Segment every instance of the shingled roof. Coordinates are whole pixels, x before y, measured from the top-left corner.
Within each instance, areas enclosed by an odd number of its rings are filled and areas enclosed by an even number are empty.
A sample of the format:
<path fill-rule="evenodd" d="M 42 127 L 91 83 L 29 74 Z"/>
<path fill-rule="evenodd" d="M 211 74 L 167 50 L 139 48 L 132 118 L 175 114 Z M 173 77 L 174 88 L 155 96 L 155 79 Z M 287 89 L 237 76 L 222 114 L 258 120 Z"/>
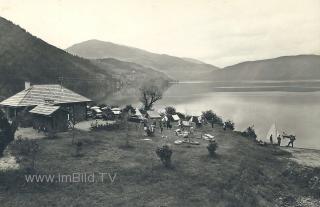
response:
<path fill-rule="evenodd" d="M 39 105 L 34 108 L 30 111 L 28 112 L 32 113 L 44 115 L 47 115 L 48 116 L 52 114 L 60 108 L 60 106 L 55 106 L 49 105 L 43 104 L 45 105 Z"/>
<path fill-rule="evenodd" d="M 24 106 L 33 106 L 42 105 L 49 101 L 55 105 L 59 104 L 68 103 L 90 102 L 91 100 L 70 90 L 59 85 L 32 85 L 31 87 L 20 92 L 16 94 L 1 102 L 0 101 L 0 105 L 17 107 Z"/>

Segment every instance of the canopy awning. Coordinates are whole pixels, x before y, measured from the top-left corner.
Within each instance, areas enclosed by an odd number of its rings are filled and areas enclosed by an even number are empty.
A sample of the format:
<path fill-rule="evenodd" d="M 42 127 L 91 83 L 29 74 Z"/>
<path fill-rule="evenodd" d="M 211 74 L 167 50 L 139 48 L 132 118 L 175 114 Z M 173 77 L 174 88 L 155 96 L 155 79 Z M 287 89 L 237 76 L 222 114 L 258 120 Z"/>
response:
<path fill-rule="evenodd" d="M 60 106 L 44 105 L 39 105 L 37 106 L 31 110 L 29 112 L 31 113 L 44 115 L 48 116 L 52 114 L 60 108 Z"/>

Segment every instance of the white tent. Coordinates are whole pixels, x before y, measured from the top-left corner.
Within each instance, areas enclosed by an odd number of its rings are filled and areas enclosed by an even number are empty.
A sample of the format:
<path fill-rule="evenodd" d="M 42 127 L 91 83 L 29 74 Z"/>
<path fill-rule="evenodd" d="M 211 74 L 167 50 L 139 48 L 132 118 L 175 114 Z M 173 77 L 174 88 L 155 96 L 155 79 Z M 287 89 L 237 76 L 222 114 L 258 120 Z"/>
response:
<path fill-rule="evenodd" d="M 139 109 L 137 107 L 135 110 L 135 115 L 143 117 L 142 116 L 142 115 Z"/>
<path fill-rule="evenodd" d="M 172 115 L 173 120 L 175 121 L 179 121 L 180 120 L 179 116 L 175 114 L 176 115 Z"/>

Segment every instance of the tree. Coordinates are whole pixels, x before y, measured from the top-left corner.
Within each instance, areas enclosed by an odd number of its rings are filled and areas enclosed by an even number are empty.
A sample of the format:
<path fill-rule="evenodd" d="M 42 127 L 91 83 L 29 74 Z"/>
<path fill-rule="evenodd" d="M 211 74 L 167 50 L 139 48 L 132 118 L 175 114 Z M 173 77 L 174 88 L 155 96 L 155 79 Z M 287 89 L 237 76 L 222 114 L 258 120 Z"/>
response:
<path fill-rule="evenodd" d="M 206 111 L 202 112 L 202 115 L 208 122 L 221 125 L 223 124 L 222 118 L 220 117 L 211 110 Z"/>
<path fill-rule="evenodd" d="M 255 140 L 257 137 L 256 132 L 255 134 L 254 126 L 249 126 L 245 131 L 241 132 L 242 136 L 252 138 Z"/>
<path fill-rule="evenodd" d="M 174 107 L 170 106 L 169 106 L 165 108 L 166 114 L 171 115 L 177 114 L 176 113 L 176 109 Z"/>
<path fill-rule="evenodd" d="M 140 89 L 140 100 L 144 106 L 144 110 L 146 110 L 146 111 L 151 109 L 154 103 L 162 98 L 163 93 L 162 89 L 158 86 L 151 82 L 150 82 L 143 84 L 143 85 Z"/>
<path fill-rule="evenodd" d="M 227 129 L 234 130 L 235 126 L 234 122 L 233 122 L 230 120 L 229 120 L 224 123 L 226 128 Z"/>
<path fill-rule="evenodd" d="M 135 114 L 136 113 L 135 108 L 131 105 L 126 105 L 126 106 L 122 111 L 126 113 L 130 113 L 128 112 Z"/>

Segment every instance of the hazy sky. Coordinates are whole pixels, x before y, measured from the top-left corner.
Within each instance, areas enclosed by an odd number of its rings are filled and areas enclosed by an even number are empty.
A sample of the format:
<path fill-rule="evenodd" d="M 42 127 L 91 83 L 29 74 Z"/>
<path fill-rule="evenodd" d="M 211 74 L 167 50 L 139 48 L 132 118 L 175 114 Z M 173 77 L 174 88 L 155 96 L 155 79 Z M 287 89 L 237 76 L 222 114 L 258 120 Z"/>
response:
<path fill-rule="evenodd" d="M 196 58 L 218 66 L 224 66 L 248 60 L 270 58 L 284 55 L 307 54 L 320 54 L 320 0 L 188 0 L 81 0 L 0 0 L 0 15 L 10 20 L 24 28 L 31 33 L 56 46 L 63 49 L 76 43 L 90 39 L 99 39 L 136 47 L 159 53 L 164 53 L 179 56 Z"/>

